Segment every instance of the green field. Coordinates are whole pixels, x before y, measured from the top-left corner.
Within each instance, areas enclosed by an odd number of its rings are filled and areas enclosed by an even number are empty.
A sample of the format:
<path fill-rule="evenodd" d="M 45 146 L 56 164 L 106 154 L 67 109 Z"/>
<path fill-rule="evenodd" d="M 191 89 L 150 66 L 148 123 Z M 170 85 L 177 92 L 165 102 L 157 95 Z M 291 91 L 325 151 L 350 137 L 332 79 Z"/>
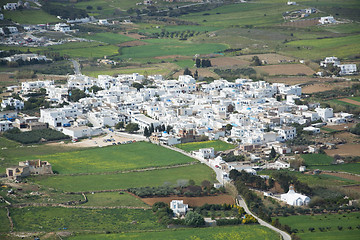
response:
<path fill-rule="evenodd" d="M 108 207 L 119 206 L 143 207 L 149 207 L 149 206 L 139 199 L 133 196 L 126 192 L 122 192 L 122 194 L 119 194 L 119 192 L 103 192 L 105 193 L 101 193 L 87 194 L 88 202 L 83 205 L 86 206 L 104 206 Z"/>
<path fill-rule="evenodd" d="M 182 41 L 171 39 L 149 39 L 143 41 L 147 43 L 147 45 L 138 46 L 123 48 L 121 50 L 121 59 L 134 58 L 150 58 L 158 56 L 177 55 L 192 56 L 196 54 L 206 54 L 218 52 L 226 49 L 228 47 L 223 44 L 209 43 L 198 44 L 200 43 L 193 43 L 189 41 Z"/>
<path fill-rule="evenodd" d="M 75 209 L 56 207 L 30 207 L 26 208 L 21 208 L 11 209 L 11 215 L 14 222 L 14 231 L 55 231 L 61 229 L 65 229 L 73 231 L 89 230 L 94 231 L 122 231 L 145 230 L 163 229 L 165 227 L 157 223 L 155 216 L 151 210 L 135 209 Z M 136 224 L 131 223 L 136 220 Z"/>
<path fill-rule="evenodd" d="M 357 104 L 350 103 L 336 99 L 332 99 L 334 100 L 329 100 L 328 102 L 337 104 L 347 106 L 347 105 L 350 106 L 360 108 L 360 105 L 355 105 Z"/>
<path fill-rule="evenodd" d="M 306 165 L 309 166 L 326 165 L 330 165 L 334 160 L 335 159 L 325 154 L 304 154 L 300 156 L 304 159 Z"/>
<path fill-rule="evenodd" d="M 351 35 L 353 36 L 338 37 L 322 39 L 300 40 L 287 43 L 286 46 L 290 46 L 298 49 L 295 50 L 286 50 L 289 54 L 299 57 L 309 59 L 321 59 L 327 56 L 336 56 L 341 58 L 345 58 L 348 56 L 353 55 L 358 52 L 360 52 L 360 35 Z"/>
<path fill-rule="evenodd" d="M 354 100 L 360 102 L 360 96 L 356 97 L 349 97 L 349 99 Z"/>
<path fill-rule="evenodd" d="M 280 223 L 284 225 L 289 225 L 293 230 L 296 229 L 298 230 L 298 236 L 302 239 L 359 239 L 360 233 L 360 229 L 356 228 L 359 226 L 360 212 L 353 212 L 355 213 L 331 214 L 325 214 L 312 216 L 308 215 L 297 216 L 279 217 Z M 313 228 L 316 229 L 312 232 L 310 232 L 309 228 Z M 326 228 L 322 233 L 319 228 Z M 342 230 L 338 230 L 338 226 L 342 226 Z"/>
<path fill-rule="evenodd" d="M 0 223 L 1 221 L 0 228 L 0 232 L 9 232 L 10 230 L 10 223 L 7 216 L 7 210 L 4 208 L 0 208 Z"/>
<path fill-rule="evenodd" d="M 134 172 L 118 174 L 85 175 L 79 176 L 60 176 L 62 175 L 48 177 L 44 176 L 31 177 L 30 179 L 36 183 L 43 186 L 57 189 L 63 191 L 70 192 L 91 191 L 100 190 L 123 189 L 138 187 L 155 186 L 160 186 L 165 183 L 176 184 L 177 180 L 187 179 L 188 180 L 193 179 L 198 184 L 205 180 L 215 181 L 214 171 L 205 165 L 201 164 L 196 164 L 190 166 L 167 169 L 139 172 Z"/>
<path fill-rule="evenodd" d="M 105 32 L 103 33 L 97 33 L 93 35 L 85 35 L 81 37 L 92 40 L 94 40 L 110 44 L 119 44 L 124 42 L 136 40 L 132 38 L 121 34 L 118 34 Z"/>
<path fill-rule="evenodd" d="M 215 151 L 222 151 L 229 150 L 235 148 L 235 145 L 224 142 L 220 140 L 217 140 L 213 141 L 209 141 L 197 142 L 193 142 L 181 144 L 174 145 L 177 147 L 188 152 L 194 151 L 203 148 L 208 148 L 213 147 Z"/>
<path fill-rule="evenodd" d="M 86 149 L 64 153 L 58 153 L 46 155 L 29 155 L 16 160 L 35 159 L 40 159 L 44 161 L 48 161 L 52 164 L 53 170 L 63 174 L 86 173 L 95 173 L 120 171 L 143 168 L 155 167 L 180 164 L 189 163 L 195 160 L 177 152 L 168 149 L 163 147 L 146 142 L 139 142 L 131 144 L 120 145 L 97 148 Z"/>
<path fill-rule="evenodd" d="M 255 239 L 270 240 L 276 240 L 280 237 L 274 232 L 262 226 L 256 225 L 241 225 L 239 226 L 211 227 L 212 228 L 183 229 L 169 230 L 158 232 L 142 232 L 126 233 L 112 234 L 82 235 L 70 237 L 71 240 L 87 240 L 104 239 L 108 240 L 121 239 L 141 239 L 156 240 L 160 239 L 183 240 L 199 240 L 203 239 L 210 240 L 251 240 Z"/>
<path fill-rule="evenodd" d="M 4 16 L 4 19 L 11 19 L 11 20 L 21 24 L 39 24 L 56 23 L 61 21 L 55 16 L 54 16 L 47 13 L 42 10 L 26 10 L 20 11 L 16 10 L 18 11 L 5 11 L 3 12 Z"/>
<path fill-rule="evenodd" d="M 317 169 L 329 171 L 344 172 L 352 173 L 356 174 L 360 174 L 360 163 L 348 163 L 344 164 L 331 165 L 325 166 L 327 165 L 321 166 L 311 166 L 310 169 Z"/>

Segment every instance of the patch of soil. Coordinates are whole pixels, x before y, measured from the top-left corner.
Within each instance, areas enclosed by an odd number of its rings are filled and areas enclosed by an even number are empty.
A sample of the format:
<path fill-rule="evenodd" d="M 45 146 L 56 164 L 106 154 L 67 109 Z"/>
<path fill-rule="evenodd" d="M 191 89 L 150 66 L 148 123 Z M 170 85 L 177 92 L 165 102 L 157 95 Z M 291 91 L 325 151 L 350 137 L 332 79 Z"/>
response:
<path fill-rule="evenodd" d="M 341 101 L 349 103 L 360 106 L 360 102 L 359 101 L 351 100 L 353 99 L 344 98 L 342 99 L 338 99 Z"/>
<path fill-rule="evenodd" d="M 334 86 L 327 84 L 315 83 L 317 84 L 314 84 L 308 85 L 302 88 L 302 92 L 305 93 L 313 93 L 326 91 L 331 90 L 335 87 Z"/>
<path fill-rule="evenodd" d="M 121 34 L 135 39 L 139 39 L 138 40 L 146 38 L 146 36 L 140 34 L 134 33 L 128 33 L 124 32 L 126 33 L 119 33 Z"/>
<path fill-rule="evenodd" d="M 229 195 L 224 194 L 222 195 L 213 196 L 195 197 L 181 197 L 175 196 L 165 197 L 145 198 L 140 198 L 142 201 L 151 206 L 155 203 L 158 202 L 164 202 L 168 204 L 173 200 L 183 200 L 185 204 L 187 204 L 190 206 L 201 206 L 205 204 L 205 203 L 212 204 L 225 204 L 223 203 L 230 204 L 234 204 L 234 199 L 233 197 Z"/>
<path fill-rule="evenodd" d="M 256 70 L 265 72 L 269 74 L 270 75 L 296 75 L 300 74 L 311 75 L 315 73 L 312 69 L 305 65 L 301 64 L 283 64 L 279 65 L 268 65 L 255 67 Z"/>
<path fill-rule="evenodd" d="M 135 41 L 131 41 L 122 43 L 117 46 L 122 47 L 132 47 L 136 46 L 147 45 L 148 43 L 141 41 L 137 41 L 137 40 Z"/>
<path fill-rule="evenodd" d="M 338 155 L 341 156 L 360 156 L 360 144 L 343 144 L 337 146 L 337 149 L 325 150 L 326 154 L 330 156 Z"/>
<path fill-rule="evenodd" d="M 265 61 L 269 64 L 278 64 L 280 60 L 281 61 L 294 61 L 295 59 L 291 57 L 281 55 L 279 54 L 269 53 L 267 54 L 259 54 L 245 55 L 236 57 L 236 58 L 245 60 L 247 61 L 251 61 L 251 60 L 254 56 L 258 56 L 260 60 L 264 60 Z"/>
<path fill-rule="evenodd" d="M 217 57 L 219 58 L 214 58 L 210 59 L 211 61 L 212 66 L 217 67 L 224 67 L 241 66 L 247 66 L 251 63 L 250 62 L 245 60 L 229 57 Z"/>
<path fill-rule="evenodd" d="M 292 76 L 294 77 L 266 77 L 265 80 L 271 83 L 284 83 L 290 85 L 302 84 L 309 83 L 315 81 L 319 81 L 322 79 L 309 77 L 303 76 L 305 77 Z M 306 87 L 302 87 L 302 89 L 303 89 Z M 301 91 L 305 92 L 304 91 L 304 90 Z"/>
<path fill-rule="evenodd" d="M 334 176 L 339 177 L 346 179 L 357 181 L 359 181 L 360 183 L 360 176 L 344 173 L 337 173 L 325 172 L 320 173 L 323 174 L 330 175 Z"/>

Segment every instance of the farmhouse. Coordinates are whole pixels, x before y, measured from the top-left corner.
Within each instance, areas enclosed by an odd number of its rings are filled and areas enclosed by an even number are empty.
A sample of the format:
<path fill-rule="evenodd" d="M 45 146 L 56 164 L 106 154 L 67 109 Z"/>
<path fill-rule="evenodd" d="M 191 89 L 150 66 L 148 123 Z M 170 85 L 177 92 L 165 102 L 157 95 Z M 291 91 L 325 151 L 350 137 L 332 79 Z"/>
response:
<path fill-rule="evenodd" d="M 57 31 L 63 32 L 67 32 L 71 31 L 70 28 L 70 26 L 64 23 L 59 23 L 55 25 L 54 30 Z"/>
<path fill-rule="evenodd" d="M 336 21 L 333 16 L 329 16 L 325 17 L 321 17 L 319 21 L 321 24 L 329 24 L 336 23 Z"/>
<path fill-rule="evenodd" d="M 308 196 L 300 194 L 295 192 L 294 187 L 293 185 L 290 185 L 288 193 L 284 194 L 281 194 L 281 200 L 285 202 L 290 205 L 295 206 L 299 206 L 308 205 L 310 201 L 310 199 Z"/>
<path fill-rule="evenodd" d="M 0 132 L 3 132 L 13 128 L 12 123 L 11 121 L 6 120 L 4 121 L 0 121 Z"/>
<path fill-rule="evenodd" d="M 216 157 L 215 156 L 214 148 L 203 148 L 201 149 L 197 150 L 199 151 L 194 151 L 193 153 L 194 155 L 204 159 L 208 159 Z"/>
<path fill-rule="evenodd" d="M 19 166 L 15 167 L 6 168 L 6 174 L 8 178 L 15 179 L 28 176 L 31 174 L 37 174 L 41 175 L 48 174 L 53 174 L 52 169 L 52 167 L 50 163 L 46 161 L 42 161 L 39 159 L 37 160 L 29 160 L 21 162 L 19 162 Z"/>
<path fill-rule="evenodd" d="M 172 200 L 170 204 L 170 209 L 173 210 L 175 216 L 181 216 L 185 215 L 188 210 L 188 204 L 184 204 L 183 201 L 184 200 Z"/>

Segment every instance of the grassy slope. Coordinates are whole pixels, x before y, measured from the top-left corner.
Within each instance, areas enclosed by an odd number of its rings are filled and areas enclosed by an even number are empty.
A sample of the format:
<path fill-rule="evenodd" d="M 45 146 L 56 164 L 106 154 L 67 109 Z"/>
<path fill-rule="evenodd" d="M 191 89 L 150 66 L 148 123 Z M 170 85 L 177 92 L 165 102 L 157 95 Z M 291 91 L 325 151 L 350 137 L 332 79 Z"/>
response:
<path fill-rule="evenodd" d="M 25 156 L 16 160 L 33 159 L 39 159 L 49 161 L 52 165 L 54 170 L 58 171 L 61 174 L 86 173 L 91 173 L 108 172 L 128 170 L 132 169 L 154 167 L 172 165 L 187 163 L 194 161 L 193 159 L 174 151 L 164 148 L 160 146 L 145 142 L 139 142 L 131 144 L 112 146 L 100 148 L 83 149 L 79 151 L 64 153 L 58 153 L 46 155 Z"/>
<path fill-rule="evenodd" d="M 99 210 L 83 209 L 72 209 L 56 207 L 29 207 L 31 208 L 11 209 L 11 213 L 14 223 L 14 227 L 15 231 L 53 231 L 65 228 L 69 230 L 75 230 L 110 231 L 151 230 L 165 228 L 158 223 L 155 216 L 151 210 L 121 209 L 103 209 Z M 132 221 L 136 221 L 138 224 L 131 224 Z"/>
<path fill-rule="evenodd" d="M 7 217 L 7 210 L 4 208 L 0 208 L 0 223 L 1 221 L 0 228 L 0 232 L 8 232 L 10 229 L 10 225 L 9 221 Z"/>
<path fill-rule="evenodd" d="M 184 229 L 168 230 L 160 232 L 151 232 L 111 234 L 106 235 L 102 234 L 96 235 L 82 235 L 76 236 L 69 238 L 72 240 L 81 240 L 85 239 L 89 240 L 96 239 L 105 239 L 109 240 L 118 239 L 146 239 L 150 240 L 167 239 L 177 240 L 190 239 L 194 239 L 198 240 L 202 239 L 211 240 L 219 239 L 224 240 L 232 240 L 237 239 L 248 240 L 253 239 L 274 240 L 279 238 L 276 233 L 262 226 L 256 225 L 243 225 L 239 226 L 230 226 L 220 227 L 206 228 L 188 229 Z"/>
<path fill-rule="evenodd" d="M 140 172 L 133 172 L 121 174 L 95 175 L 73 176 L 32 177 L 31 179 L 35 181 L 38 184 L 64 191 L 72 192 L 81 191 L 105 190 L 110 189 L 125 189 L 135 187 L 160 186 L 167 182 L 174 184 L 176 184 L 177 180 L 186 179 L 193 179 L 198 185 L 204 180 L 209 180 L 213 182 L 215 179 L 214 172 L 208 167 L 202 164 L 197 164 L 189 166 L 169 169 Z"/>
<path fill-rule="evenodd" d="M 303 239 L 339 239 L 339 235 L 344 239 L 357 239 L 360 235 L 360 230 L 356 228 L 359 224 L 360 212 L 356 212 L 354 213 L 335 214 L 329 215 L 326 214 L 313 216 L 307 215 L 303 216 L 299 216 L 279 217 L 280 223 L 289 225 L 293 229 L 298 229 L 299 231 L 298 235 Z M 324 233 L 319 230 L 318 227 L 328 228 L 326 227 L 331 227 L 331 229 L 327 229 Z M 316 229 L 312 234 L 309 230 L 311 227 Z M 337 226 L 342 226 L 343 230 L 338 230 Z M 351 226 L 352 230 L 347 229 Z"/>
<path fill-rule="evenodd" d="M 208 148 L 213 147 L 215 151 L 222 151 L 232 149 L 236 147 L 232 144 L 231 144 L 218 140 L 214 141 L 197 142 L 193 142 L 181 144 L 175 146 L 188 152 L 189 152 L 197 150 L 201 148 Z"/>
<path fill-rule="evenodd" d="M 353 173 L 356 174 L 360 174 L 360 163 L 349 163 L 345 164 L 332 165 L 324 166 L 313 166 L 308 169 L 317 169 L 330 171 L 343 172 Z"/>
<path fill-rule="evenodd" d="M 22 24 L 37 24 L 56 23 L 61 21 L 55 17 L 57 16 L 53 16 L 47 13 L 42 10 L 24 10 L 22 11 L 5 11 L 3 12 L 4 16 L 4 19 L 10 19 L 15 22 Z"/>
<path fill-rule="evenodd" d="M 126 192 L 122 193 L 124 194 L 120 194 L 117 192 L 105 192 L 103 193 L 87 194 L 88 202 L 83 205 L 86 206 L 106 206 L 110 207 L 115 206 L 123 206 L 142 207 L 148 207 L 148 205 L 147 205 L 139 199 L 133 196 Z"/>

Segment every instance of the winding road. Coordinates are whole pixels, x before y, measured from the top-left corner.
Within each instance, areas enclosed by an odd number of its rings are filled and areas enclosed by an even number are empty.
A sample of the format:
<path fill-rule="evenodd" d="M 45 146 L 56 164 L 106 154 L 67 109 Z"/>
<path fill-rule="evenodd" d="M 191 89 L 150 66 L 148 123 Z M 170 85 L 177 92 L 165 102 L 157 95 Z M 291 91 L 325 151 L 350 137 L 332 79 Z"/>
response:
<path fill-rule="evenodd" d="M 244 201 L 240 195 L 239 194 L 236 200 L 236 201 L 239 206 L 243 207 L 246 212 L 252 215 L 258 220 L 259 224 L 279 233 L 282 237 L 285 240 L 291 240 L 291 236 L 287 233 L 279 229 L 264 221 L 251 212 L 247 206 L 245 201 Z"/>

